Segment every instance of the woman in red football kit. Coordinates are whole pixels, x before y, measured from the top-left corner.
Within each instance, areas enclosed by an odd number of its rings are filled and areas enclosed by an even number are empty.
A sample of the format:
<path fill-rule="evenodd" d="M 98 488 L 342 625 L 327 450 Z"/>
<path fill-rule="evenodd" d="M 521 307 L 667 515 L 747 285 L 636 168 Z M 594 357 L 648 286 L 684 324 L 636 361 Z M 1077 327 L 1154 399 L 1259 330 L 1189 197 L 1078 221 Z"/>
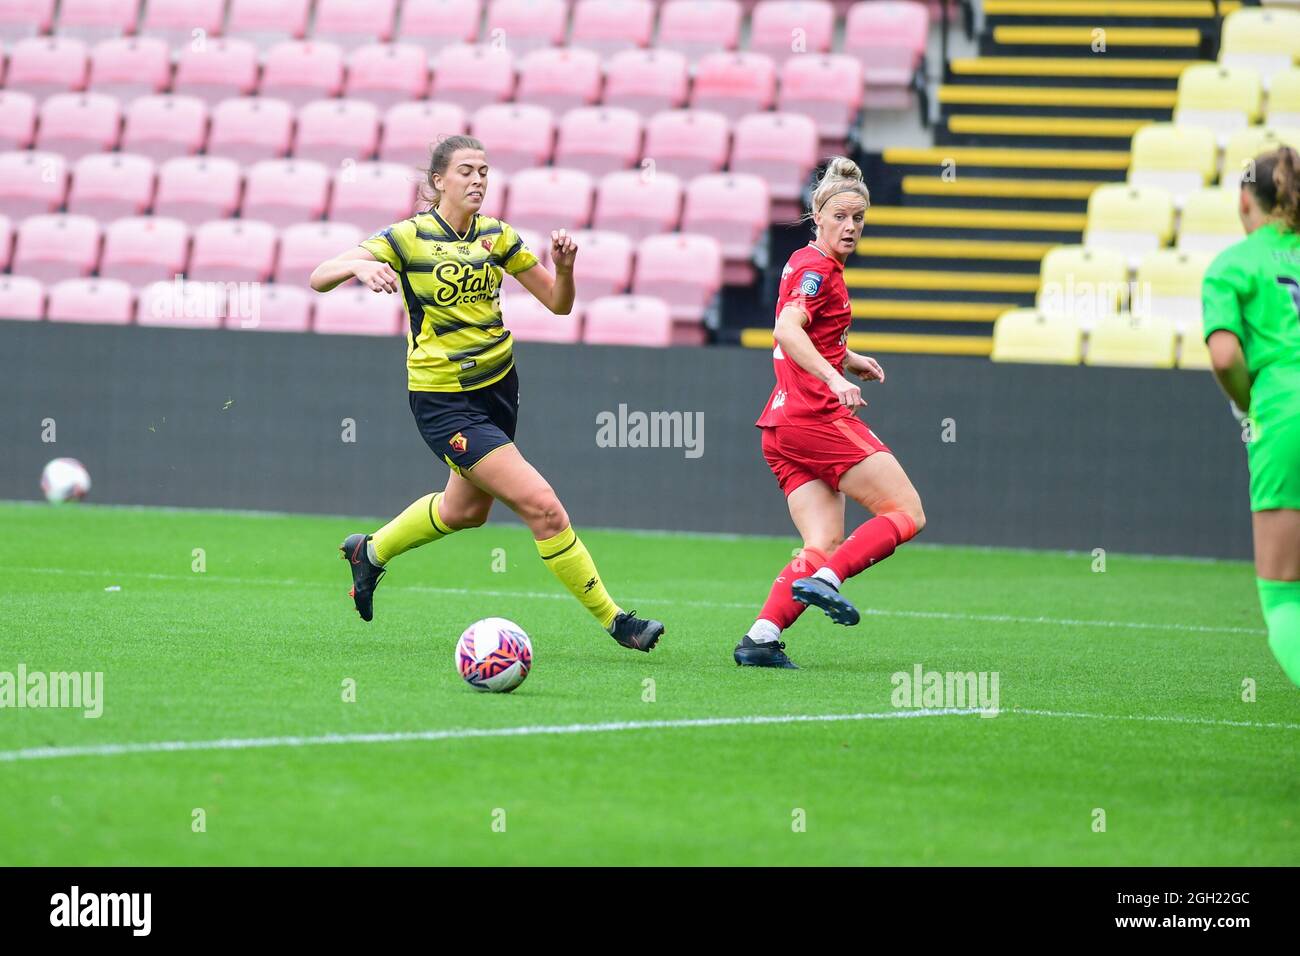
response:
<path fill-rule="evenodd" d="M 778 575 L 756 621 L 733 653 L 740 665 L 795 668 L 779 638 L 809 604 L 819 607 L 836 623 L 857 624 L 859 612 L 838 590 L 844 581 L 887 557 L 925 526 L 920 497 L 890 449 L 853 412 L 864 404 L 860 387 L 846 379 L 844 372 L 884 383 L 885 373 L 875 359 L 854 353 L 845 347 L 852 314 L 842 272 L 861 235 L 870 197 L 857 164 L 841 156 L 831 160 L 813 193 L 811 218 L 816 228 L 814 241 L 794 253 L 783 270 L 776 309 L 773 362 L 777 383 L 759 421 L 764 455 L 784 494 L 794 523 L 803 540 L 803 549 Z M 846 495 L 875 515 L 844 538 Z"/>

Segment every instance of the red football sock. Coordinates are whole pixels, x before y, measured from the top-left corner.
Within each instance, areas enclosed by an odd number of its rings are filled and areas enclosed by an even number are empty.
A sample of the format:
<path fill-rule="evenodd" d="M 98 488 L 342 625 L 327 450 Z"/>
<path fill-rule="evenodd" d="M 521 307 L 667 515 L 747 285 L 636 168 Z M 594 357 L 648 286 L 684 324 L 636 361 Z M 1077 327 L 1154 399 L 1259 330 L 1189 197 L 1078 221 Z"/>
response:
<path fill-rule="evenodd" d="M 791 585 L 797 579 L 809 576 L 828 563 L 828 556 L 819 550 L 805 547 L 778 575 L 758 616 L 762 620 L 770 621 L 782 630 L 790 627 L 805 609 L 806 605 L 794 600 L 791 594 Z"/>
<path fill-rule="evenodd" d="M 904 512 L 889 512 L 878 515 L 859 526 L 834 553 L 827 566 L 842 582 L 890 556 L 899 545 L 912 538 L 916 532 L 915 524 L 909 515 Z"/>

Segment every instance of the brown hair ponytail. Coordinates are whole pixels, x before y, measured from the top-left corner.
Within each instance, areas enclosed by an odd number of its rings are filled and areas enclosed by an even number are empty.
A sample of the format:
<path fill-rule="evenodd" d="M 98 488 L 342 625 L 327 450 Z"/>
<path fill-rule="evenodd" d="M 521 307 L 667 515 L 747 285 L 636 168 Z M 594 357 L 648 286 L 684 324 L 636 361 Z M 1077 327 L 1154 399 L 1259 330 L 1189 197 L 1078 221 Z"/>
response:
<path fill-rule="evenodd" d="M 1244 188 L 1250 188 L 1264 213 L 1281 219 L 1289 230 L 1300 232 L 1300 157 L 1295 149 L 1289 146 L 1283 146 L 1275 150 L 1259 155 L 1254 161 L 1254 177 L 1242 183 Z"/>
<path fill-rule="evenodd" d="M 466 135 L 455 135 L 442 138 L 432 148 L 429 165 L 424 172 L 424 181 L 420 186 L 418 200 L 432 208 L 436 207 L 441 196 L 433 183 L 434 174 L 442 175 L 446 173 L 451 159 L 455 152 L 460 149 L 471 149 L 485 151 L 485 147 L 479 139 Z"/>

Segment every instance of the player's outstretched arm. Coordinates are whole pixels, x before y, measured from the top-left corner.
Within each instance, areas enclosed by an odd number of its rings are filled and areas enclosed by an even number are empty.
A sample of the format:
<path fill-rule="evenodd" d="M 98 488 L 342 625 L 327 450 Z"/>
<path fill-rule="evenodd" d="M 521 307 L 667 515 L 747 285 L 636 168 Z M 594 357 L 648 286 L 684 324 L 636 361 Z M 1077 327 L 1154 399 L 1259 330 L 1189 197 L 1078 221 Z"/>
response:
<path fill-rule="evenodd" d="M 388 264 L 379 262 L 371 252 L 363 247 L 358 246 L 320 264 L 313 272 L 310 278 L 310 288 L 321 293 L 328 292 L 354 276 L 374 292 L 396 293 L 399 289 L 399 276 Z"/>
<path fill-rule="evenodd" d="M 556 269 L 554 275 L 538 264 L 514 276 L 525 289 L 555 315 L 568 315 L 571 311 L 575 295 L 573 268 L 576 259 L 577 245 L 563 228 L 552 232 L 551 260 Z"/>
<path fill-rule="evenodd" d="M 804 328 L 810 320 L 806 312 L 796 305 L 786 305 L 777 319 L 774 334 L 775 341 L 787 359 L 795 362 L 798 366 L 824 382 L 836 397 L 840 404 L 853 408 L 867 404 L 862 398 L 860 387 L 851 383 L 832 366 L 817 350 Z"/>
<path fill-rule="evenodd" d="M 847 370 L 868 381 L 878 381 L 884 384 L 885 376 L 883 369 L 877 360 L 872 357 L 860 355 L 848 349 L 846 355 L 845 366 Z"/>
<path fill-rule="evenodd" d="M 1210 353 L 1213 374 L 1223 391 L 1242 413 L 1249 411 L 1251 384 L 1240 340 L 1230 331 L 1220 329 L 1211 333 L 1207 341 L 1207 346 Z"/>

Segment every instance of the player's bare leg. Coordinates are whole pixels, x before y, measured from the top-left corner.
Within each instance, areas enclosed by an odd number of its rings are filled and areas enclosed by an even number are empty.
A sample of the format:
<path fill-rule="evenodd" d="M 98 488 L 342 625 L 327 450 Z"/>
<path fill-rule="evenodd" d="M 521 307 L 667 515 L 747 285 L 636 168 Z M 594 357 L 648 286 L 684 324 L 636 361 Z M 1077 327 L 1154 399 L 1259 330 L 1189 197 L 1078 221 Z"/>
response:
<path fill-rule="evenodd" d="M 1276 509 L 1254 512 L 1252 516 L 1258 591 L 1269 632 L 1269 646 L 1281 666 L 1293 683 L 1300 685 L 1300 511 L 1292 509 Z"/>

